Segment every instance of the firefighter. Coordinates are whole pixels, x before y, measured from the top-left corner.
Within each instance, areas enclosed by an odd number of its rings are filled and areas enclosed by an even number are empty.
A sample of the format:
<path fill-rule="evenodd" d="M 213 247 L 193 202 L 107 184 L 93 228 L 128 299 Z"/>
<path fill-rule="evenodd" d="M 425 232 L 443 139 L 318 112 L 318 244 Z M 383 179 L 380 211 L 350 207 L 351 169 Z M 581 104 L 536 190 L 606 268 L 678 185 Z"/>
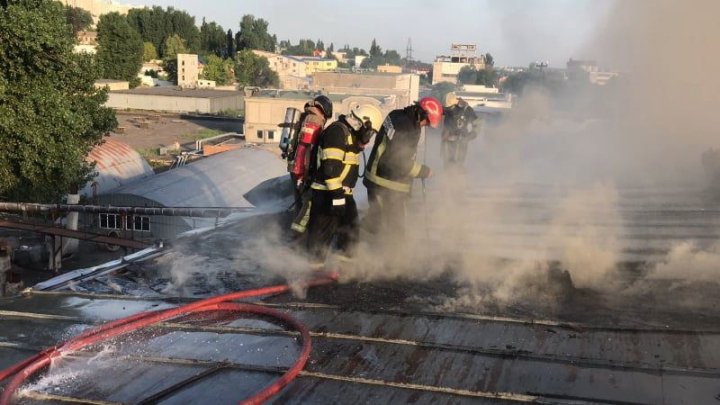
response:
<path fill-rule="evenodd" d="M 359 166 L 360 156 L 365 146 L 377 132 L 382 120 L 382 111 L 374 105 L 359 105 L 352 109 L 350 114 L 342 115 L 323 132 L 315 153 L 317 165 L 311 186 L 312 194 L 309 216 L 304 218 L 304 222 L 296 223 L 299 227 L 307 224 L 307 247 L 311 257 L 319 262 L 324 262 L 334 236 L 337 236 L 337 248 L 347 256 L 358 237 L 358 210 L 352 193 L 359 176 Z"/>
<path fill-rule="evenodd" d="M 442 136 L 442 141 L 441 146 L 444 164 L 444 169 L 462 169 L 466 158 L 469 142 L 477 138 L 481 123 L 476 114 L 466 101 L 451 92 L 447 94 L 445 101 L 445 115 Z"/>
<path fill-rule="evenodd" d="M 367 164 L 364 181 L 368 191 L 369 209 L 362 228 L 373 234 L 384 231 L 403 236 L 405 225 L 405 206 L 411 189 L 412 179 L 417 178 L 425 179 L 431 176 L 431 168 L 416 162 L 417 148 L 421 135 L 421 129 L 428 125 L 436 129 L 442 120 L 443 110 L 441 103 L 433 97 L 426 97 L 413 105 L 390 112 L 384 121 L 375 141 L 374 146 Z"/>

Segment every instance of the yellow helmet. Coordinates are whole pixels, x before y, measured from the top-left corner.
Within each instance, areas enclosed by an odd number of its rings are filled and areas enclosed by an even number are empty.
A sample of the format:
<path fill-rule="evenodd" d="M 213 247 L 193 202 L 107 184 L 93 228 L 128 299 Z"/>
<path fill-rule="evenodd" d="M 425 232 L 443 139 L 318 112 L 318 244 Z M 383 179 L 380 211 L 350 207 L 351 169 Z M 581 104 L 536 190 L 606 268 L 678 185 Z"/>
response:
<path fill-rule="evenodd" d="M 446 94 L 445 99 L 445 106 L 451 106 L 457 104 L 458 100 L 458 99 L 455 93 L 454 92 L 450 92 Z"/>
<path fill-rule="evenodd" d="M 355 117 L 359 119 L 363 122 L 370 121 L 372 127 L 375 131 L 379 131 L 383 121 L 383 114 L 381 110 L 376 106 L 371 104 L 361 104 L 363 105 L 358 105 L 351 108 L 351 112 Z"/>

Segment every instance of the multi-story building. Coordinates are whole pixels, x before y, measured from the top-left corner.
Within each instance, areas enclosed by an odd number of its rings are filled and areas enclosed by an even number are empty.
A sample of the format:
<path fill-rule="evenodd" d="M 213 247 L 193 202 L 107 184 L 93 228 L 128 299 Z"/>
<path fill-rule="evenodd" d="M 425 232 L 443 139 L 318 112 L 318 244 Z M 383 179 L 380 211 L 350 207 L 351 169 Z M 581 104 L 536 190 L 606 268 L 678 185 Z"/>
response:
<path fill-rule="evenodd" d="M 245 97 L 245 115 L 244 134 L 247 142 L 256 143 L 279 143 L 281 132 L 279 125 L 283 122 L 287 107 L 292 107 L 302 110 L 307 102 L 317 96 L 317 92 L 286 91 L 278 90 L 263 90 Z M 353 106 L 361 104 L 372 104 L 378 106 L 385 114 L 394 109 L 400 107 L 394 97 L 388 97 L 381 95 L 367 95 L 327 94 L 333 103 L 334 116 L 330 121 L 334 121 L 339 115 L 348 113 Z"/>
<path fill-rule="evenodd" d="M 370 95 L 380 95 L 394 98 L 398 106 L 404 107 L 419 99 L 419 76 L 414 74 L 374 73 L 376 72 L 362 73 L 326 72 L 318 72 L 313 75 L 312 89 L 327 94 Z"/>
<path fill-rule="evenodd" d="M 91 14 L 95 23 L 99 20 L 100 15 L 115 12 L 125 15 L 129 12 L 130 9 L 137 8 L 136 6 L 120 4 L 120 3 L 110 0 L 60 0 L 65 5 L 86 10 Z"/>
<path fill-rule="evenodd" d="M 275 53 L 258 50 L 253 50 L 254 54 L 265 58 L 268 60 L 270 68 L 278 74 L 280 82 L 280 88 L 285 89 L 294 90 L 307 89 L 309 84 L 309 79 L 307 73 L 307 66 L 305 62 L 298 57 L 283 55 Z"/>
<path fill-rule="evenodd" d="M 199 76 L 199 69 L 198 56 L 195 54 L 177 54 L 177 82 L 179 87 L 184 88 L 196 88 Z"/>
<path fill-rule="evenodd" d="M 294 56 L 305 63 L 306 67 L 306 75 L 309 76 L 316 72 L 324 72 L 333 71 L 337 70 L 338 65 L 338 61 L 336 59 L 332 59 L 317 57 Z"/>
<path fill-rule="evenodd" d="M 451 44 L 451 56 L 437 56 L 433 64 L 433 71 L 432 84 L 443 82 L 457 83 L 457 77 L 461 69 L 467 66 L 471 66 L 478 70 L 484 69 L 486 65 L 484 55 L 477 55 L 477 46 L 474 44 Z"/>
<path fill-rule="evenodd" d="M 575 60 L 571 58 L 566 64 L 566 72 L 569 78 L 574 79 L 581 77 L 587 77 L 587 79 L 590 83 L 598 85 L 605 85 L 610 80 L 618 75 L 618 72 L 601 71 L 596 61 L 592 60 Z"/>
<path fill-rule="evenodd" d="M 97 31 L 79 31 L 76 35 L 76 44 L 74 47 L 74 53 L 84 53 L 95 54 L 97 51 Z"/>

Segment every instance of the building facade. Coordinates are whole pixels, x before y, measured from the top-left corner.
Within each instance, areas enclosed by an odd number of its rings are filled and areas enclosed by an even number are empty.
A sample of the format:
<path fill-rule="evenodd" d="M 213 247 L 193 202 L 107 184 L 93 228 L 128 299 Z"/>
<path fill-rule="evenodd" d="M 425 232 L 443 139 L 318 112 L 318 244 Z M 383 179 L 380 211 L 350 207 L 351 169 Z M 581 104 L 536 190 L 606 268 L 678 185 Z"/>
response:
<path fill-rule="evenodd" d="M 99 20 L 100 15 L 113 12 L 117 12 L 123 15 L 128 14 L 129 10 L 137 7 L 130 5 L 126 5 L 110 0 L 60 0 L 64 5 L 83 9 L 89 12 L 92 16 L 95 23 Z"/>
<path fill-rule="evenodd" d="M 117 109 L 143 110 L 152 111 L 188 113 L 218 114 L 224 111 L 242 111 L 244 107 L 243 100 L 243 93 L 239 91 L 198 89 L 184 89 L 177 87 L 151 87 L 149 88 L 138 88 L 127 90 L 109 92 L 106 106 Z"/>
<path fill-rule="evenodd" d="M 253 50 L 254 54 L 265 58 L 268 60 L 270 68 L 278 74 L 281 89 L 292 90 L 298 90 L 307 89 L 309 85 L 309 79 L 307 75 L 307 67 L 305 62 L 298 58 L 293 56 L 288 56 L 270 52 L 257 50 Z"/>
<path fill-rule="evenodd" d="M 313 92 L 266 90 L 245 98 L 245 119 L 244 132 L 246 141 L 252 143 L 279 143 L 281 132 L 279 125 L 283 122 L 287 108 L 292 107 L 302 111 L 306 103 L 316 97 L 319 93 Z M 334 121 L 339 115 L 348 113 L 353 106 L 363 104 L 371 104 L 379 107 L 385 114 L 398 107 L 394 97 L 389 97 L 364 95 L 328 94 L 333 103 L 334 116 L 329 122 Z"/>
<path fill-rule="evenodd" d="M 356 73 L 326 72 L 318 72 L 313 75 L 313 83 L 311 89 L 329 94 L 363 95 L 391 97 L 395 99 L 394 103 L 403 107 L 413 103 L 419 99 L 419 76 L 415 74 Z"/>
<path fill-rule="evenodd" d="M 177 82 L 179 87 L 184 88 L 193 88 L 197 87 L 200 70 L 199 69 L 198 55 L 194 54 L 177 54 Z"/>
<path fill-rule="evenodd" d="M 432 84 L 443 82 L 457 83 L 457 77 L 461 69 L 467 66 L 471 66 L 478 70 L 484 69 L 486 65 L 484 55 L 477 55 L 477 46 L 474 44 L 451 44 L 451 56 L 437 56 L 433 64 L 433 71 Z"/>

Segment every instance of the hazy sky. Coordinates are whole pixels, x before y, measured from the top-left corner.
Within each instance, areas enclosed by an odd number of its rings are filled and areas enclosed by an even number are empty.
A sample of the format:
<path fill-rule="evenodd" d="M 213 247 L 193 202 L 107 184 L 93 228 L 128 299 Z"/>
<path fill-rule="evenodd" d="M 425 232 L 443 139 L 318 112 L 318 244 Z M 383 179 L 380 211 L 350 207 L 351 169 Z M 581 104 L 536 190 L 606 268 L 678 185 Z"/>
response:
<path fill-rule="evenodd" d="M 592 58 L 582 51 L 583 45 L 595 33 L 613 0 L 369 0 L 354 2 L 335 0 L 244 0 L 231 2 L 216 0 L 128 0 L 130 4 L 170 6 L 187 11 L 199 22 L 204 17 L 236 32 L 241 15 L 250 14 L 269 20 L 269 32 L 276 34 L 279 40 L 288 39 L 295 44 L 300 38 L 321 39 L 328 45 L 332 41 L 337 49 L 345 44 L 368 49 L 374 37 L 383 49 L 395 49 L 404 56 L 408 39 L 412 38 L 413 58 L 429 62 L 437 55 L 449 53 L 450 43 L 477 43 L 480 53 L 490 52 L 495 58 L 497 66 L 524 65 L 537 60 L 549 61 L 552 66 L 564 66 L 568 58 Z"/>

